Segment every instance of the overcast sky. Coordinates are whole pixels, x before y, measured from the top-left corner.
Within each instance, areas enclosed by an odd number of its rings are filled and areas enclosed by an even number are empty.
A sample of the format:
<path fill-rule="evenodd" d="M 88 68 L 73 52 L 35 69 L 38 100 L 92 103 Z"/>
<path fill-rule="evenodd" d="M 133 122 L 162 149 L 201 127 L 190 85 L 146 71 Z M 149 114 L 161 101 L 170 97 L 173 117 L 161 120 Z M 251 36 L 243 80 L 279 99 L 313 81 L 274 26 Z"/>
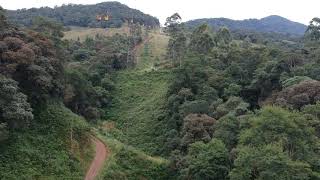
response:
<path fill-rule="evenodd" d="M 320 0 L 119 0 L 119 2 L 123 3 L 133 8 L 138 9 L 148 14 L 158 17 L 162 23 L 164 22 L 166 17 L 177 11 L 182 17 L 184 21 L 199 18 L 222 17 L 236 19 L 261 18 L 270 15 L 279 15 L 288 18 L 288 19 L 306 24 L 314 17 L 320 17 Z M 74 4 L 93 4 L 109 0 L 0 0 L 0 5 L 6 9 L 16 9 L 47 6 L 51 7 L 58 5 L 73 3 Z"/>

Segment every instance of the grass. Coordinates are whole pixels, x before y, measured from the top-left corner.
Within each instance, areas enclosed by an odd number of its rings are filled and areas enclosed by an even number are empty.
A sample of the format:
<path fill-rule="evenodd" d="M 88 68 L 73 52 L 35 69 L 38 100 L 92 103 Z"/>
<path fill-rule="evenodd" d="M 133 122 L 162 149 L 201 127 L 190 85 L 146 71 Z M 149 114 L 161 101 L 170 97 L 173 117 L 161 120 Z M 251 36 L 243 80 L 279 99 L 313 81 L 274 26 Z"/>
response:
<path fill-rule="evenodd" d="M 110 154 L 102 172 L 97 179 L 102 180 L 102 179 L 109 180 L 125 180 L 148 179 L 167 179 L 167 174 L 168 161 L 160 157 L 152 157 L 146 154 L 142 151 L 136 149 L 131 146 L 126 145 L 119 141 L 113 138 L 110 138 L 108 134 L 104 128 L 100 128 L 97 132 L 99 138 L 105 142 L 110 150 L 111 150 L 111 154 Z"/>
<path fill-rule="evenodd" d="M 31 128 L 26 131 L 12 133 L 9 141 L 4 144 L 0 145 L 0 179 L 82 179 L 92 157 L 93 150 L 90 141 L 88 141 L 87 135 L 89 131 L 89 127 L 84 119 L 74 114 L 60 103 L 51 103 L 44 106 L 34 112 L 35 118 L 31 124 Z M 70 140 L 70 129 L 73 128 L 73 138 Z"/>
<path fill-rule="evenodd" d="M 115 137 L 120 139 L 123 143 L 131 145 L 151 154 L 159 154 L 161 149 L 163 140 L 162 137 L 166 128 L 163 122 L 161 122 L 161 117 L 164 113 L 165 97 L 170 80 L 171 75 L 170 71 L 155 71 L 137 72 L 131 70 L 118 72 L 115 82 L 116 85 L 114 104 L 108 114 L 108 121 L 114 121 L 116 128 L 120 130 L 121 133 L 117 133 Z"/>
<path fill-rule="evenodd" d="M 146 70 L 155 69 L 155 64 L 163 62 L 165 62 L 165 58 L 166 50 L 169 38 L 168 36 L 159 33 L 159 30 L 154 30 L 149 33 L 150 41 L 147 43 L 139 50 L 138 51 L 136 55 L 137 57 L 137 68 L 135 69 L 142 70 Z"/>
<path fill-rule="evenodd" d="M 164 106 L 166 102 L 166 95 L 172 76 L 171 70 L 162 69 L 156 70 L 153 67 L 155 60 L 155 55 L 160 57 L 164 56 L 166 45 L 166 40 L 157 41 L 163 36 L 153 32 L 148 36 L 152 36 L 151 40 L 143 45 L 140 50 L 137 51 L 139 60 L 136 68 L 124 70 L 117 72 L 114 78 L 115 83 L 114 98 L 112 109 L 108 110 L 107 119 L 108 122 L 113 122 L 115 127 L 110 132 L 114 137 L 124 143 L 139 149 L 149 154 L 161 154 L 164 141 L 163 137 L 166 128 L 165 123 L 161 122 L 165 112 Z"/>
<path fill-rule="evenodd" d="M 80 39 L 81 42 L 85 40 L 88 36 L 89 37 L 94 39 L 97 34 L 101 35 L 102 36 L 112 36 L 116 34 L 116 33 L 123 34 L 128 34 L 129 30 L 127 26 L 124 26 L 120 28 L 105 28 L 107 29 L 101 28 L 95 28 L 77 27 L 70 27 L 71 29 L 70 31 L 66 31 L 64 34 L 64 38 L 62 39 L 72 40 L 76 40 Z"/>

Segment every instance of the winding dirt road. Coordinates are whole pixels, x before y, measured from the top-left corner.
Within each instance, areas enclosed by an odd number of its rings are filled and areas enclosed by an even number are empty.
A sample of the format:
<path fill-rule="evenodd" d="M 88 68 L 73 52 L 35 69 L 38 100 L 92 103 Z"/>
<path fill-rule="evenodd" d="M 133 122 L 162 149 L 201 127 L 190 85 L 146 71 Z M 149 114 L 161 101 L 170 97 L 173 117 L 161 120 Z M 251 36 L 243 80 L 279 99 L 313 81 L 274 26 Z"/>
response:
<path fill-rule="evenodd" d="M 106 147 L 102 141 L 96 138 L 92 138 L 92 142 L 93 141 L 95 145 L 95 149 L 96 151 L 94 159 L 91 164 L 89 169 L 86 174 L 85 180 L 94 180 L 97 175 L 98 175 L 99 171 L 100 170 L 101 170 L 104 164 L 104 162 L 108 156 L 109 155 L 109 151 L 107 147 Z"/>

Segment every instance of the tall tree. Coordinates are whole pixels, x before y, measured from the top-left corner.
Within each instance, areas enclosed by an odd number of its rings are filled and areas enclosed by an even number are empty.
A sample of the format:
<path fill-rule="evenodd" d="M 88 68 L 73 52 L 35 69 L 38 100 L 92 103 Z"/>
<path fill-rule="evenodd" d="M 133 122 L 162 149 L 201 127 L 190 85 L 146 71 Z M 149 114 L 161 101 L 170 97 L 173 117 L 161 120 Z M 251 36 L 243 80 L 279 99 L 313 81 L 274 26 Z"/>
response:
<path fill-rule="evenodd" d="M 181 178 L 184 179 L 205 180 L 214 179 L 221 180 L 228 179 L 228 174 L 230 167 L 228 156 L 228 152 L 223 142 L 217 139 L 212 139 L 209 143 L 205 144 L 202 142 L 197 142 L 191 145 L 188 153 L 186 157 L 186 165 L 181 171 Z"/>
<path fill-rule="evenodd" d="M 210 50 L 214 45 L 213 39 L 210 34 L 210 29 L 208 25 L 206 24 L 204 24 L 195 29 L 191 36 L 190 44 L 190 48 L 194 51 L 201 54 L 205 54 L 209 52 Z"/>
<path fill-rule="evenodd" d="M 32 24 L 32 29 L 36 31 L 41 33 L 54 42 L 56 46 L 60 46 L 62 42 L 61 39 L 64 36 L 63 31 L 63 25 L 55 21 L 51 20 L 47 18 L 41 17 L 37 17 L 33 19 Z"/>
<path fill-rule="evenodd" d="M 314 40 L 316 41 L 320 39 L 320 18 L 318 18 L 316 17 L 311 20 L 306 32 L 306 37 L 310 39 L 310 40 Z"/>
<path fill-rule="evenodd" d="M 27 96 L 20 92 L 18 87 L 18 83 L 15 81 L 9 78 L 3 77 L 5 76 L 0 75 L 0 110 L 1 114 L 0 115 L 1 119 L 0 124 L 3 123 L 9 124 L 8 125 L 10 129 L 23 129 L 27 127 L 33 118 L 32 110 L 29 103 L 27 101 Z M 2 130 L 5 126 L 2 124 Z"/>
<path fill-rule="evenodd" d="M 177 65 L 181 66 L 182 60 L 185 53 L 186 45 L 186 41 L 187 39 L 183 31 L 183 24 L 181 23 L 182 19 L 180 15 L 176 13 L 166 19 L 165 27 L 166 32 L 169 34 L 170 38 L 169 40 L 167 54 L 168 58 L 172 60 L 174 65 L 177 66 Z"/>
<path fill-rule="evenodd" d="M 0 30 L 1 30 L 7 26 L 8 25 L 5 15 L 5 11 L 0 5 Z"/>
<path fill-rule="evenodd" d="M 232 37 L 230 31 L 227 29 L 229 28 L 223 27 L 219 29 L 216 36 L 216 41 L 218 45 L 225 45 L 229 44 L 232 40 Z"/>

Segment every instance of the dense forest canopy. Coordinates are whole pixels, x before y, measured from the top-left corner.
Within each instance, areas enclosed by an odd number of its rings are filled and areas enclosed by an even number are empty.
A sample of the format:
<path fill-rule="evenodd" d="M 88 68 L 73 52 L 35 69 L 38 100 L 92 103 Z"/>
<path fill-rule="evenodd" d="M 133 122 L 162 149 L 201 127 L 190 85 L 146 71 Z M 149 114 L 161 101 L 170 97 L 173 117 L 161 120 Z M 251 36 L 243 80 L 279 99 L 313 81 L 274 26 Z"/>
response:
<path fill-rule="evenodd" d="M 320 179 L 320 170 L 317 164 L 320 154 L 318 150 L 319 144 L 319 119 L 316 115 L 319 104 L 319 77 L 317 73 L 319 69 L 319 22 L 317 18 L 313 19 L 303 39 L 292 39 L 292 43 L 281 43 L 274 38 L 281 35 L 256 33 L 250 34 L 244 27 L 244 31 L 236 31 L 230 32 L 225 26 L 212 31 L 210 24 L 201 24 L 195 28 L 186 28 L 191 22 L 181 23 L 181 16 L 176 13 L 167 19 L 166 30 L 170 37 L 167 54 L 175 68 L 175 78 L 168 92 L 167 116 L 165 120 L 168 125 L 165 153 L 169 153 L 171 160 L 171 175 L 178 179 L 303 179 Z"/>
<path fill-rule="evenodd" d="M 27 26 L 31 25 L 34 18 L 38 16 L 46 17 L 61 23 L 66 26 L 96 27 L 119 27 L 123 25 L 123 23 L 128 22 L 138 23 L 142 25 L 154 27 L 159 27 L 159 20 L 156 18 L 149 15 L 145 14 L 138 10 L 132 9 L 125 5 L 118 2 L 104 2 L 99 4 L 91 5 L 80 5 L 70 4 L 52 8 L 47 7 L 27 9 L 23 9 L 12 11 L 8 11 L 8 16 L 10 21 Z M 98 21 L 96 16 L 108 16 L 108 20 L 104 20 Z"/>

